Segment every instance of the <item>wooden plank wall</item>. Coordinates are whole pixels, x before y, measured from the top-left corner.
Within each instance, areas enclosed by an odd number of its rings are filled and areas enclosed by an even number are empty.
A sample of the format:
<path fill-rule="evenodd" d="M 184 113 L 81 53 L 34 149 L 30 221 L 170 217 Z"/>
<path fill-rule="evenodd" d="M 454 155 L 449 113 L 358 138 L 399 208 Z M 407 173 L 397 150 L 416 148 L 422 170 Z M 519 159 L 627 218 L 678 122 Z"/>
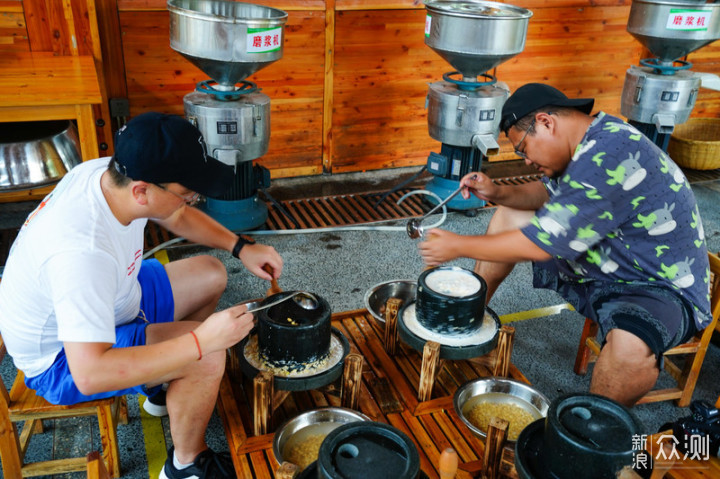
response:
<path fill-rule="evenodd" d="M 254 2 L 288 11 L 283 59 L 249 77 L 271 98 L 272 131 L 269 152 L 257 161 L 270 169 L 274 178 L 425 165 L 429 151 L 439 151 L 439 143 L 428 136 L 425 103 L 428 83 L 438 81 L 452 67 L 424 44 L 425 8 L 418 0 L 265 0 Z M 532 80 L 550 83 L 572 96 L 595 96 L 597 108 L 620 116 L 620 98 L 626 70 L 643 58 L 643 47 L 625 30 L 631 0 L 526 0 L 510 3 L 532 10 L 524 52 L 496 68 L 495 75 L 514 89 Z M 131 117 L 149 110 L 183 114 L 182 98 L 207 76 L 169 47 L 167 0 L 94 0 L 97 12 L 107 98 L 128 98 Z M 0 50 L 34 48 L 32 38 L 51 39 L 63 31 L 35 32 L 49 26 L 32 15 L 45 0 L 0 0 Z M 720 73 L 720 41 L 690 55 L 694 71 Z M 720 93 L 702 89 L 692 116 L 720 116 Z M 509 143 L 501 136 L 501 153 L 493 162 L 514 158 Z"/>

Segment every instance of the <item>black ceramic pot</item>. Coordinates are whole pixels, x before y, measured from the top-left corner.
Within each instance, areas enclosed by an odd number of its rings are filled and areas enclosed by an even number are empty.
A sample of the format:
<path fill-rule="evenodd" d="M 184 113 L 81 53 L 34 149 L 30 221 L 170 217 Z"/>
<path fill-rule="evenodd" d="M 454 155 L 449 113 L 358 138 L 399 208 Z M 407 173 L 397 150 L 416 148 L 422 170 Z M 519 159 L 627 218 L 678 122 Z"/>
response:
<path fill-rule="evenodd" d="M 457 267 L 442 266 L 425 270 L 419 277 L 418 282 L 416 300 L 416 314 L 418 322 L 428 330 L 442 334 L 458 334 L 481 326 L 484 318 L 487 286 L 483 278 L 472 271 Z"/>
<path fill-rule="evenodd" d="M 521 433 L 516 444 L 515 462 L 519 477 L 523 479 L 551 478 L 556 479 L 591 479 L 614 478 L 623 467 L 632 464 L 634 451 L 632 445 L 632 436 L 641 434 L 641 425 L 628 409 L 615 401 L 595 394 L 576 394 L 563 395 L 551 403 L 546 419 L 539 420 L 526 427 Z"/>
<path fill-rule="evenodd" d="M 419 455 L 416 446 L 408 436 L 394 427 L 378 422 L 348 423 L 335 429 L 322 441 L 316 466 L 318 479 L 364 479 L 368 478 L 379 479 L 415 479 L 423 477 L 420 470 Z"/>
<path fill-rule="evenodd" d="M 311 310 L 305 309 L 294 301 L 290 299 L 257 313 L 257 326 L 258 344 L 260 355 L 267 361 L 275 366 L 281 367 L 286 365 L 310 363 L 321 359 L 328 353 L 331 339 L 331 309 L 327 301 L 322 297 L 315 295 L 319 301 L 318 308 Z M 266 298 L 262 303 L 268 303 L 287 295 L 293 292 L 281 292 Z"/>

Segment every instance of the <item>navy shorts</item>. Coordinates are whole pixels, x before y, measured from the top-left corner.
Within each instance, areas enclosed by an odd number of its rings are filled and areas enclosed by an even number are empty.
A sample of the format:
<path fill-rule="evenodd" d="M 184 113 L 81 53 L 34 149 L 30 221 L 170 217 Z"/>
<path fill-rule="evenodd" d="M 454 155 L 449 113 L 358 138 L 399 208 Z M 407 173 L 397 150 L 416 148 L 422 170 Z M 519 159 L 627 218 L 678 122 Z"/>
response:
<path fill-rule="evenodd" d="M 630 332 L 644 341 L 656 356 L 660 365 L 662 354 L 669 349 L 687 341 L 697 332 L 691 308 L 684 300 L 667 288 L 646 284 L 623 284 L 593 281 L 582 283 L 572 283 L 564 281 L 559 277 L 553 261 L 533 264 L 534 287 L 554 289 L 570 303 L 580 313 L 598 324 L 603 339 L 611 329 L 620 329 Z"/>
<path fill-rule="evenodd" d="M 112 348 L 146 345 L 146 326 L 151 323 L 173 322 L 174 318 L 174 301 L 169 279 L 163 265 L 155 259 L 143 260 L 138 277 L 142 292 L 139 315 L 133 321 L 116 327 L 116 342 Z M 104 392 L 88 396 L 81 393 L 77 388 L 71 376 L 64 349 L 62 349 L 49 369 L 37 376 L 25 379 L 25 384 L 52 404 L 67 405 L 93 400 L 138 393 L 150 396 L 161 390 L 161 385 L 150 388 L 140 385 L 127 389 Z"/>

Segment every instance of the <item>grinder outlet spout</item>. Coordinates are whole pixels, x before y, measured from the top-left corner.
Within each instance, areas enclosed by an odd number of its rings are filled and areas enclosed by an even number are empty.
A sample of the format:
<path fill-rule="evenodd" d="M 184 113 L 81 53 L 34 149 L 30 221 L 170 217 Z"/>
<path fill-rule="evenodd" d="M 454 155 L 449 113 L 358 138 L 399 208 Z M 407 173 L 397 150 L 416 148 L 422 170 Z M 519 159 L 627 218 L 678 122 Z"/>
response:
<path fill-rule="evenodd" d="M 490 134 L 483 135 L 474 135 L 471 140 L 473 146 L 479 150 L 483 155 L 487 157 L 497 155 L 499 152 L 499 146 L 494 136 Z"/>
<path fill-rule="evenodd" d="M 653 114 L 653 121 L 658 132 L 662 134 L 670 134 L 674 131 L 675 121 L 675 115 L 671 114 L 658 114 Z"/>

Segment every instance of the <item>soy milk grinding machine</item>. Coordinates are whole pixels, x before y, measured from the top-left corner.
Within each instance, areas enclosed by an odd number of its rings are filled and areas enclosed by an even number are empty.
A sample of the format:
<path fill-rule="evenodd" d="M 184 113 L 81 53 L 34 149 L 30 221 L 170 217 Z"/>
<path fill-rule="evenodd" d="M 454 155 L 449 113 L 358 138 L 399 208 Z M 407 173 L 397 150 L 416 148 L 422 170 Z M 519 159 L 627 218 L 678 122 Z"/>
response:
<path fill-rule="evenodd" d="M 720 38 L 720 3 L 707 3 L 697 0 L 633 0 L 626 29 L 656 57 L 640 60 L 641 66 L 632 66 L 627 71 L 621 99 L 621 113 L 628 118 L 628 122 L 635 126 L 665 152 L 674 126 L 686 122 L 690 115 L 701 87 L 720 90 L 720 79 L 717 75 L 689 71 L 693 64 L 680 59 Z"/>
<path fill-rule="evenodd" d="M 483 160 L 498 153 L 499 147 L 497 141 L 502 108 L 509 95 L 508 87 L 499 84 L 489 71 L 523 51 L 525 44 L 528 22 L 533 13 L 528 10 L 510 5 L 486 1 L 450 1 L 440 0 L 426 2 L 425 43 L 455 68 L 455 71 L 444 74 L 443 80 L 430 84 L 426 102 L 429 135 L 442 143 L 440 153 L 430 152 L 426 167 L 434 176 L 425 188 L 444 199 L 459 187 L 459 180 L 470 171 L 479 171 Z M 483 206 L 485 202 L 473 196 L 467 200 L 457 196 L 447 203 L 449 209 L 473 211 Z"/>
<path fill-rule="evenodd" d="M 287 20 L 287 13 L 281 10 L 246 3 L 212 0 L 167 0 L 170 14 L 170 46 L 212 78 L 197 84 L 196 91 L 184 96 L 185 117 L 202 132 L 210 155 L 235 168 L 235 180 L 232 189 L 220 198 L 207 198 L 204 207 L 208 214 L 233 231 L 241 231 L 256 228 L 264 224 L 268 215 L 267 205 L 257 197 L 258 190 L 269 186 L 270 176 L 268 169 L 258 165 L 253 165 L 252 161 L 267 153 L 270 133 L 270 98 L 261 92 L 255 83 L 245 80 L 250 75 L 280 59 L 283 52 L 283 26 Z"/>

